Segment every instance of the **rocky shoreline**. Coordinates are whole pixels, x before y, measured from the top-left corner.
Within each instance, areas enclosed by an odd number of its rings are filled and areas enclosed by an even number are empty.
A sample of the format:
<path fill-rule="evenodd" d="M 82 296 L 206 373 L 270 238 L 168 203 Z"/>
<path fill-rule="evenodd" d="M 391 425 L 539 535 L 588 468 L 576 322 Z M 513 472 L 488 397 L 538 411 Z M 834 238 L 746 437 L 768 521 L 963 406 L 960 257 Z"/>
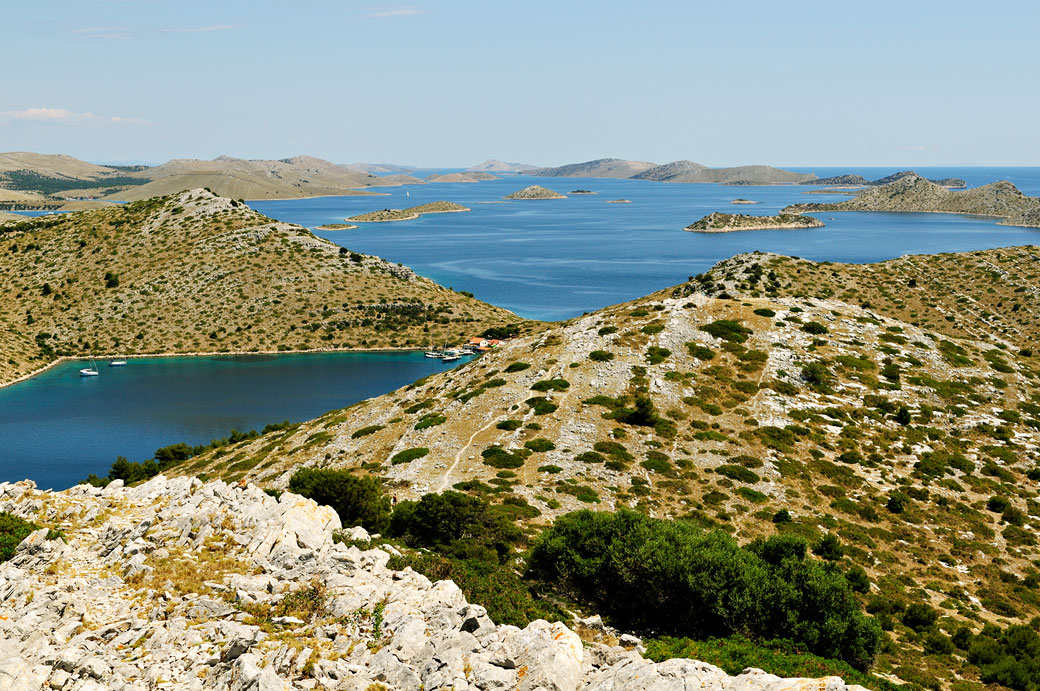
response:
<path fill-rule="evenodd" d="M 583 637 L 566 625 L 538 620 L 523 628 L 492 623 L 483 607 L 468 603 L 453 581 L 432 581 L 412 570 L 396 571 L 386 567 L 395 548 L 360 549 L 371 537 L 359 527 L 343 531 L 346 543 L 333 538 L 342 528 L 335 511 L 287 491 L 276 498 L 255 487 L 160 476 L 131 489 L 116 481 L 103 490 L 84 484 L 59 493 L 39 491 L 31 482 L 0 483 L 0 510 L 64 531 L 62 539 L 41 528 L 22 540 L 11 559 L 0 565 L 0 688 L 23 691 L 45 688 L 79 691 L 169 689 L 250 691 L 410 689 L 592 691 L 669 689 L 861 691 L 837 678 L 785 679 L 750 668 L 734 678 L 712 665 L 684 658 L 655 663 L 642 657 L 639 638 L 621 635 L 621 646 L 594 640 L 606 631 L 598 617 L 578 621 Z"/>

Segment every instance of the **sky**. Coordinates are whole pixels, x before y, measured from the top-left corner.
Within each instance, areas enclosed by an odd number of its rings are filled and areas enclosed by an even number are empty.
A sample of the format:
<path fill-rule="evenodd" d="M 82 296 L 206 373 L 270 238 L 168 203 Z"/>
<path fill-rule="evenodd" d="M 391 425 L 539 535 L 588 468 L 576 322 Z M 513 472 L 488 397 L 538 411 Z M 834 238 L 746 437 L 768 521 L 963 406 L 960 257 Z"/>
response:
<path fill-rule="evenodd" d="M 549 166 L 610 156 L 663 163 L 684 158 L 715 166 L 759 163 L 792 166 L 1040 165 L 1040 49 L 1035 39 L 1040 3 L 912 0 L 870 2 L 769 2 L 498 0 L 38 0 L 5 3 L 0 22 L 5 58 L 0 87 L 0 151 L 21 150 L 67 154 L 95 162 L 160 162 L 173 158 L 316 156 L 337 162 L 390 162 L 428 167 L 463 167 L 491 158 Z"/>

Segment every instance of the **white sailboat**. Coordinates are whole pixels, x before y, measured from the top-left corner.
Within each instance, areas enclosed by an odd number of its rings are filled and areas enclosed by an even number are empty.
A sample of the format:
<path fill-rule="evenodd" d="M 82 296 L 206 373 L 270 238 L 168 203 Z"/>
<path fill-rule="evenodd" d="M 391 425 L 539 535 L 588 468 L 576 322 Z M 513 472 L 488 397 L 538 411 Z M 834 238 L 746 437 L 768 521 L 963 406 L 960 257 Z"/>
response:
<path fill-rule="evenodd" d="M 99 372 L 93 358 L 91 358 L 91 363 L 90 367 L 79 369 L 79 377 L 90 377 L 99 376 Z"/>
<path fill-rule="evenodd" d="M 124 359 L 116 359 L 109 362 L 109 367 L 122 367 L 127 365 L 127 361 Z"/>
<path fill-rule="evenodd" d="M 442 351 L 433 350 L 432 343 L 431 341 L 428 351 L 424 352 L 424 356 L 428 358 L 440 358 L 444 355 Z"/>

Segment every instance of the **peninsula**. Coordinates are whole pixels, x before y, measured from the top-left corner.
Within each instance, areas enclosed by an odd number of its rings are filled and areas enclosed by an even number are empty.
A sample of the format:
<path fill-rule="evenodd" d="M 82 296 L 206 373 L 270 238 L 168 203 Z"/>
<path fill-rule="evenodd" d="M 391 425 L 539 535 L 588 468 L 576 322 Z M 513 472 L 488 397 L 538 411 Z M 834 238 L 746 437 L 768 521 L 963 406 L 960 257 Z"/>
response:
<path fill-rule="evenodd" d="M 351 224 L 343 223 L 335 223 L 333 224 L 329 224 L 318 226 L 317 225 L 316 229 L 321 230 L 346 230 L 355 229 L 359 227 Z"/>
<path fill-rule="evenodd" d="M 771 229 L 802 229 L 824 227 L 824 223 L 813 217 L 796 214 L 782 214 L 775 216 L 756 216 L 741 214 L 731 214 L 714 212 L 685 227 L 686 231 L 706 233 L 716 233 Z"/>
<path fill-rule="evenodd" d="M 299 226 L 273 220 L 239 202 L 199 190 L 97 210 L 46 216 L 0 227 L 0 384 L 42 368 L 62 356 L 158 354 L 214 352 L 263 352 L 329 349 L 419 348 L 426 344 L 425 326 L 447 320 L 467 332 L 518 321 L 514 315 L 438 285 L 397 264 L 343 248 Z"/>
<path fill-rule="evenodd" d="M 524 172 L 536 169 L 538 166 L 523 163 L 513 162 L 506 162 L 495 159 L 490 159 L 466 169 L 466 172 Z"/>
<path fill-rule="evenodd" d="M 531 200 L 554 199 L 565 199 L 566 196 L 539 185 L 531 185 L 504 197 L 504 199 L 511 200 Z"/>
<path fill-rule="evenodd" d="M 416 219 L 425 214 L 468 212 L 470 208 L 449 201 L 438 201 L 404 209 L 386 209 L 366 213 L 346 219 L 347 221 L 356 223 L 361 222 L 390 222 Z"/>
<path fill-rule="evenodd" d="M 1040 227 L 1040 198 L 1026 196 L 1007 180 L 961 191 L 954 191 L 912 173 L 882 186 L 868 188 L 851 199 L 835 203 L 801 203 L 785 207 L 780 213 L 795 214 L 828 211 L 869 211 L 954 213 L 998 217 L 1001 225 Z"/>

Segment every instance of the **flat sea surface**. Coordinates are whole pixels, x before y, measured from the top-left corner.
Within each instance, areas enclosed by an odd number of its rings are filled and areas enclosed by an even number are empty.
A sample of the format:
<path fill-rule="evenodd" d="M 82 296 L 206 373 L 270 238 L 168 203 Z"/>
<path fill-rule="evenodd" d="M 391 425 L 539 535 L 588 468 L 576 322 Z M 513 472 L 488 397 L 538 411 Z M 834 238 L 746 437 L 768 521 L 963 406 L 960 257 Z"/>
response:
<path fill-rule="evenodd" d="M 413 221 L 367 224 L 354 231 L 316 231 L 341 245 L 407 265 L 424 275 L 530 318 L 564 319 L 674 285 L 736 253 L 760 250 L 831 261 L 872 262 L 910 253 L 951 252 L 1040 243 L 1040 230 L 999 226 L 990 218 L 934 214 L 820 213 L 825 229 L 797 231 L 769 230 L 708 235 L 684 232 L 682 228 L 713 211 L 764 215 L 798 201 L 839 201 L 847 196 L 810 194 L 807 186 L 745 187 L 579 178 L 539 178 L 512 175 L 480 183 L 438 183 L 381 189 L 387 196 L 321 198 L 250 203 L 271 217 L 313 227 L 369 211 L 446 200 L 465 204 L 472 212 L 429 215 Z M 93 472 L 103 475 L 118 454 L 135 461 L 150 458 L 156 448 L 179 442 L 198 444 L 226 435 L 233 428 L 245 431 L 283 420 L 301 421 L 392 390 L 449 365 L 414 354 L 303 354 L 299 355 L 132 359 L 126 368 L 109 368 L 101 361 L 99 378 L 78 378 L 79 363 L 64 363 L 24 382 L 0 390 L 0 480 L 34 479 L 42 487 L 65 488 Z M 1040 168 L 921 168 L 917 172 L 930 177 L 962 177 L 972 186 L 1008 178 L 1027 194 L 1040 196 Z M 598 194 L 558 200 L 505 202 L 502 197 L 530 184 L 540 184 L 565 194 L 585 188 Z M 820 177 L 851 172 L 873 179 L 896 172 L 897 168 L 813 169 Z M 761 202 L 755 205 L 730 205 L 738 197 Z M 605 203 L 623 197 L 631 204 Z"/>
<path fill-rule="evenodd" d="M 252 202 L 251 206 L 272 217 L 313 228 L 372 210 L 412 206 L 438 200 L 458 202 L 472 209 L 471 213 L 429 214 L 412 221 L 361 224 L 357 230 L 314 232 L 348 248 L 401 263 L 432 279 L 529 318 L 559 320 L 635 298 L 681 282 L 733 254 L 757 250 L 838 262 L 875 262 L 907 254 L 951 252 L 1040 243 L 1040 230 L 999 226 L 994 219 L 936 214 L 820 213 L 827 227 L 813 230 L 771 230 L 713 234 L 683 232 L 682 228 L 713 211 L 770 216 L 789 203 L 841 201 L 848 195 L 805 194 L 817 186 L 732 186 L 582 178 L 548 178 L 511 175 L 478 183 L 437 183 L 378 189 L 389 195 L 370 197 L 328 197 L 299 200 Z M 1040 168 L 920 168 L 917 172 L 928 177 L 963 177 L 970 187 L 1008 178 L 1027 194 L 1040 196 Z M 530 184 L 539 184 L 564 194 L 580 188 L 598 193 L 559 200 L 502 200 L 504 196 Z M 813 168 L 820 177 L 854 171 L 872 180 L 897 171 L 892 168 Z M 731 205 L 737 197 L 761 202 L 754 205 Z M 606 203 L 619 198 L 631 200 L 629 204 Z"/>
<path fill-rule="evenodd" d="M 126 367 L 109 368 L 106 361 L 97 361 L 99 377 L 78 377 L 82 362 L 64 362 L 28 380 L 0 390 L 0 480 L 34 479 L 41 488 L 64 489 L 93 473 L 104 475 L 119 454 L 137 462 L 151 457 L 156 448 L 180 442 L 196 445 L 227 436 L 231 429 L 246 431 L 284 420 L 303 421 L 366 398 L 377 396 L 452 366 L 416 353 L 332 353 L 318 354 L 193 357 L 132 358 Z"/>

